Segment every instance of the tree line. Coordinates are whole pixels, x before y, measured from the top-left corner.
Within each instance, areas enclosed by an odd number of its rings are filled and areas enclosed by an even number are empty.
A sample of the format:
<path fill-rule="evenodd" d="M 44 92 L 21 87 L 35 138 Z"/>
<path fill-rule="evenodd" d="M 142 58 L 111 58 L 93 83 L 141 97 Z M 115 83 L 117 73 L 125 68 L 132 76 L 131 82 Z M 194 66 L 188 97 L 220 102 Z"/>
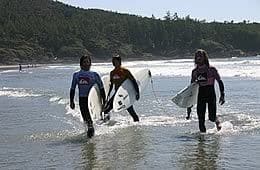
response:
<path fill-rule="evenodd" d="M 241 21 L 241 23 L 227 22 L 209 22 L 193 19 L 188 16 L 180 18 L 177 13 L 172 14 L 168 11 L 163 19 L 157 19 L 153 16 L 149 17 L 145 17 L 95 9 L 88 9 L 76 8 L 56 1 L 48 0 L 0 0 L 0 63 L 4 64 L 8 64 L 28 62 L 46 62 L 44 63 L 67 61 L 77 61 L 81 55 L 92 55 L 94 59 L 101 60 L 105 60 L 110 59 L 111 55 L 118 54 L 126 58 L 137 59 L 158 59 L 165 57 L 170 59 L 175 58 L 183 58 L 191 56 L 196 48 L 202 48 L 206 50 L 214 57 L 225 57 L 249 55 L 260 53 L 260 24 Z"/>

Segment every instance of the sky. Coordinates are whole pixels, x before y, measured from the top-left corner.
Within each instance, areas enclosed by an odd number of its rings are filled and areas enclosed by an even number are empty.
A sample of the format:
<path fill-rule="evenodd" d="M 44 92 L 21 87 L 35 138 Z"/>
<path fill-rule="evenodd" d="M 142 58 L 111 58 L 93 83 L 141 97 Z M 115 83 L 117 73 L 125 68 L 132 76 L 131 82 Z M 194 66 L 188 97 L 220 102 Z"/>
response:
<path fill-rule="evenodd" d="M 241 22 L 244 20 L 252 22 L 256 22 L 260 23 L 260 0 L 58 0 L 58 1 L 77 7 L 88 9 L 101 9 L 120 13 L 124 13 L 137 15 L 145 17 L 150 17 L 153 15 L 157 18 L 163 18 L 168 10 L 172 15 L 176 12 L 180 18 L 185 17 L 189 14 L 192 19 L 206 20 L 207 22 L 216 21 L 222 22 L 227 21 Z"/>

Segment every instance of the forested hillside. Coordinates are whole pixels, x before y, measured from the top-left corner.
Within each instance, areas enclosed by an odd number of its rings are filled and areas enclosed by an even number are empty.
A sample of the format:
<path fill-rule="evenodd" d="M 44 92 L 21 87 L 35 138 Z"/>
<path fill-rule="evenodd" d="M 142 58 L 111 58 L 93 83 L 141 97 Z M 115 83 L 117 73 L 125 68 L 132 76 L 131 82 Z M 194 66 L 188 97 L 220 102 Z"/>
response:
<path fill-rule="evenodd" d="M 179 58 L 190 57 L 196 48 L 202 48 L 207 50 L 212 57 L 225 57 L 249 55 L 260 53 L 260 23 L 249 23 L 245 21 L 238 23 L 229 22 L 221 23 L 214 22 L 210 23 L 193 19 L 188 16 L 184 18 L 179 18 L 177 14 L 172 15 L 168 12 L 163 20 L 159 19 L 143 17 L 133 15 L 121 14 L 107 11 L 90 9 L 81 9 L 66 5 L 62 3 L 50 0 L 0 0 L 0 64 L 31 63 L 45 63 L 71 61 L 77 61 L 82 54 L 92 55 L 94 59 L 106 60 L 116 53 L 127 59 L 131 58 L 142 59 Z"/>

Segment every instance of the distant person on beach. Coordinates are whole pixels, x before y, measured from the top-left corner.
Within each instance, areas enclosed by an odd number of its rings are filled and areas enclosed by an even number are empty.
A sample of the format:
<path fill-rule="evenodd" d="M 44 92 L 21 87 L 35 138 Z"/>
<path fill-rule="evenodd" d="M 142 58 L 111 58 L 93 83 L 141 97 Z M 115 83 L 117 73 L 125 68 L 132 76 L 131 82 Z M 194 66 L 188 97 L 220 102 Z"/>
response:
<path fill-rule="evenodd" d="M 199 84 L 199 89 L 197 105 L 197 113 L 199 121 L 199 126 L 200 132 L 206 132 L 205 122 L 206 104 L 208 104 L 208 116 L 210 121 L 215 122 L 217 129 L 217 130 L 221 130 L 221 127 L 220 122 L 217 117 L 216 114 L 217 107 L 216 106 L 216 96 L 214 87 L 215 79 L 218 82 L 220 91 L 220 97 L 219 102 L 222 106 L 225 102 L 225 100 L 224 85 L 216 68 L 212 66 L 209 65 L 208 55 L 207 55 L 206 51 L 202 50 L 203 49 L 198 49 L 195 54 L 195 58 L 194 62 L 196 67 L 192 70 L 191 81 L 191 83 L 196 82 Z M 185 118 L 189 119 L 190 118 L 191 108 L 187 108 L 187 117 Z"/>
<path fill-rule="evenodd" d="M 88 129 L 87 133 L 88 137 L 92 137 L 94 134 L 94 130 L 93 123 L 88 107 L 88 95 L 91 88 L 95 83 L 97 84 L 100 90 L 101 96 L 103 100 L 103 104 L 105 101 L 105 93 L 104 89 L 103 84 L 100 77 L 96 72 L 92 71 L 90 71 L 91 63 L 91 58 L 88 56 L 82 56 L 80 59 L 80 66 L 81 70 L 73 74 L 73 77 L 70 90 L 70 108 L 73 109 L 75 108 L 74 98 L 76 85 L 77 87 L 78 85 L 79 93 L 79 105 L 81 113 L 82 116 L 85 124 L 87 125 Z"/>
<path fill-rule="evenodd" d="M 140 96 L 139 92 L 139 88 L 137 83 L 135 79 L 129 70 L 121 66 L 121 57 L 117 55 L 117 56 L 112 57 L 112 63 L 114 67 L 114 68 L 110 73 L 110 85 L 108 95 L 109 97 L 114 85 L 115 91 L 115 92 L 111 98 L 107 101 L 104 109 L 104 119 L 105 121 L 110 119 L 109 113 L 113 108 L 113 104 L 114 96 L 116 92 L 121 85 L 126 79 L 130 79 L 132 82 L 135 89 L 137 93 L 136 96 L 136 100 L 139 100 Z M 139 121 L 139 118 L 134 109 L 133 106 L 130 106 L 127 110 L 132 117 L 135 122 Z"/>
<path fill-rule="evenodd" d="M 22 70 L 22 66 L 23 65 L 19 64 L 19 72 L 23 71 Z"/>

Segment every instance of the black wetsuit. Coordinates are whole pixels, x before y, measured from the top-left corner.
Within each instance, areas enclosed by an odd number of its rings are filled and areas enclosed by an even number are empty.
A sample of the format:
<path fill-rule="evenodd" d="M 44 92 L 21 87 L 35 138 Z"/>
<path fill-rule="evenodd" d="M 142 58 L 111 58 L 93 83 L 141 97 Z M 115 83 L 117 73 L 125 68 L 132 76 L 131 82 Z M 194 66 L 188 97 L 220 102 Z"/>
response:
<path fill-rule="evenodd" d="M 130 79 L 133 83 L 135 89 L 139 94 L 139 89 L 136 81 L 133 76 L 128 69 L 122 67 L 118 67 L 111 71 L 110 76 L 110 83 L 111 81 L 110 91 L 111 93 L 112 87 L 113 84 L 115 87 L 115 91 L 117 91 L 120 86 L 126 79 Z M 113 108 L 113 102 L 114 96 L 107 102 L 104 113 L 105 115 L 109 113 Z M 132 117 L 134 121 L 139 121 L 139 118 L 134 109 L 133 106 L 130 106 L 127 110 Z"/>
<path fill-rule="evenodd" d="M 197 104 L 197 113 L 199 121 L 199 128 L 201 132 L 206 132 L 205 122 L 206 104 L 208 104 L 208 116 L 210 121 L 215 122 L 216 122 L 217 118 L 216 113 L 216 97 L 214 85 L 216 79 L 219 84 L 221 95 L 224 95 L 224 85 L 215 67 L 209 66 L 204 65 L 200 67 L 197 66 L 192 72 L 192 78 L 191 82 L 198 82 L 200 86 L 199 89 Z"/>

